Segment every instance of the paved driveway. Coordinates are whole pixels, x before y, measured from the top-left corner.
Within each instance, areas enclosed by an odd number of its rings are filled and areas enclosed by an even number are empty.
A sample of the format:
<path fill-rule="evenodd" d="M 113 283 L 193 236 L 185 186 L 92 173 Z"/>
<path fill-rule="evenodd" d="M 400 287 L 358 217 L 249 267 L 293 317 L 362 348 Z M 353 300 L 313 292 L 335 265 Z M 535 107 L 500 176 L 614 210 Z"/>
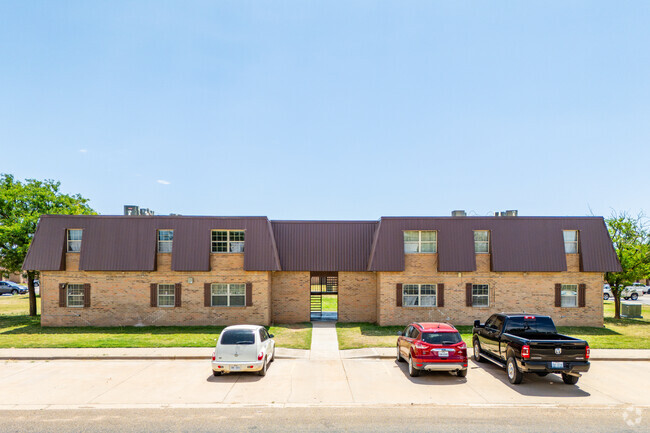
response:
<path fill-rule="evenodd" d="M 431 404 L 454 405 L 480 405 L 619 406 L 650 406 L 646 391 L 650 388 L 650 362 L 593 362 L 591 371 L 582 377 L 577 386 L 564 385 L 559 377 L 550 375 L 545 378 L 527 374 L 522 385 L 513 386 L 508 383 L 504 372 L 494 365 L 470 363 L 468 378 L 459 378 L 446 373 L 429 373 L 417 378 L 408 377 L 405 363 L 398 364 L 393 360 L 341 360 L 321 361 L 297 359 L 278 359 L 270 367 L 266 377 L 247 374 L 233 374 L 220 377 L 212 376 L 208 361 L 45 361 L 41 362 L 7 361 L 0 363 L 0 409 L 60 408 L 73 407 L 132 407 L 189 406 L 193 407 L 247 404 L 290 406 L 317 405 Z"/>

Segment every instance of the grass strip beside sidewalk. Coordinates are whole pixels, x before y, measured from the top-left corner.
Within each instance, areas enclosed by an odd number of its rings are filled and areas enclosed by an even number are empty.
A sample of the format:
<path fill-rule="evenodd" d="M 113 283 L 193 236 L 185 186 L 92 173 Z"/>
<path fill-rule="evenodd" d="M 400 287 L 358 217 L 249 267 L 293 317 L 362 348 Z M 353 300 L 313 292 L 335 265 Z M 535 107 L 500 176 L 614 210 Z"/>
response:
<path fill-rule="evenodd" d="M 614 319 L 614 307 L 613 302 L 604 302 L 605 326 L 601 328 L 597 327 L 558 327 L 558 332 L 586 340 L 592 349 L 650 349 L 650 341 L 647 337 L 650 333 L 650 306 L 643 304 L 643 319 Z M 379 326 L 368 323 L 337 323 L 337 331 L 340 349 L 351 349 L 371 347 L 395 347 L 398 331 L 403 331 L 405 326 Z M 466 344 L 471 345 L 472 333 L 472 326 L 456 326 Z"/>
<path fill-rule="evenodd" d="M 0 348 L 145 348 L 168 347 L 213 347 L 224 326 L 155 326 L 133 327 L 40 327 L 40 316 L 33 317 L 27 316 L 28 300 L 26 296 L 0 296 Z M 274 334 L 277 347 L 301 349 L 310 349 L 312 329 L 311 323 L 270 326 L 269 333 Z"/>

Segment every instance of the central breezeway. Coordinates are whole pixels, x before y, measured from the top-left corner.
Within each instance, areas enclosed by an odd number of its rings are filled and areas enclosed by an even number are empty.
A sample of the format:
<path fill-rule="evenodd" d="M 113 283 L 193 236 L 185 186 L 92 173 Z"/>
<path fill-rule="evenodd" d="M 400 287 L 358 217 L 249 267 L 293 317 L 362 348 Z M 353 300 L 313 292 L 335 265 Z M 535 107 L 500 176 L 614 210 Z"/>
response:
<path fill-rule="evenodd" d="M 334 321 L 338 320 L 338 272 L 311 272 L 310 277 L 310 321 L 317 321 L 322 320 L 329 321 Z"/>

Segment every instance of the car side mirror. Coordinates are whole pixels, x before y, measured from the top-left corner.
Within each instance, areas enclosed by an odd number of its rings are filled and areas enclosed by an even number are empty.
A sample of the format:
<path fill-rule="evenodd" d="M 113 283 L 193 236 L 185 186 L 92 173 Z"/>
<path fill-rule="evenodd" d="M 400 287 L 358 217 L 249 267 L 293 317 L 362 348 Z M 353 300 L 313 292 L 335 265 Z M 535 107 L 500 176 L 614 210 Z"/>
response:
<path fill-rule="evenodd" d="M 402 336 L 403 335 L 401 331 L 398 331 L 397 334 L 398 336 Z"/>
<path fill-rule="evenodd" d="M 274 334 L 269 334 L 270 339 L 271 338 L 274 338 Z"/>
<path fill-rule="evenodd" d="M 475 320 L 474 323 L 474 327 L 478 327 L 477 328 L 481 327 L 480 320 Z"/>

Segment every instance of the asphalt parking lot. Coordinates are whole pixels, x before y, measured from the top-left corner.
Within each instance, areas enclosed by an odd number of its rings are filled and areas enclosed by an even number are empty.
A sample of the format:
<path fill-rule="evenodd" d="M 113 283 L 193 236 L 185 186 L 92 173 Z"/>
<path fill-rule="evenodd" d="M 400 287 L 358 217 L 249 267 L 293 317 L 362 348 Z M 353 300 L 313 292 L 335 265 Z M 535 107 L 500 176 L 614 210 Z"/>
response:
<path fill-rule="evenodd" d="M 331 406 L 393 404 L 400 405 L 465 405 L 476 406 L 531 405 L 555 407 L 650 406 L 647 392 L 650 387 L 650 361 L 611 362 L 593 361 L 591 371 L 582 377 L 577 386 L 565 385 L 558 376 L 550 375 L 544 378 L 528 374 L 520 386 L 509 385 L 504 371 L 492 364 L 477 364 L 471 361 L 468 378 L 460 378 L 447 373 L 429 373 L 417 378 L 408 377 L 406 364 L 386 359 L 359 359 L 320 361 L 300 359 L 278 359 L 270 367 L 266 377 L 242 373 L 215 377 L 211 373 L 209 361 L 183 360 L 169 361 L 3 361 L 0 366 L 0 410 L 19 409 L 178 407 L 194 407 L 255 404 L 286 407 L 312 405 Z"/>

